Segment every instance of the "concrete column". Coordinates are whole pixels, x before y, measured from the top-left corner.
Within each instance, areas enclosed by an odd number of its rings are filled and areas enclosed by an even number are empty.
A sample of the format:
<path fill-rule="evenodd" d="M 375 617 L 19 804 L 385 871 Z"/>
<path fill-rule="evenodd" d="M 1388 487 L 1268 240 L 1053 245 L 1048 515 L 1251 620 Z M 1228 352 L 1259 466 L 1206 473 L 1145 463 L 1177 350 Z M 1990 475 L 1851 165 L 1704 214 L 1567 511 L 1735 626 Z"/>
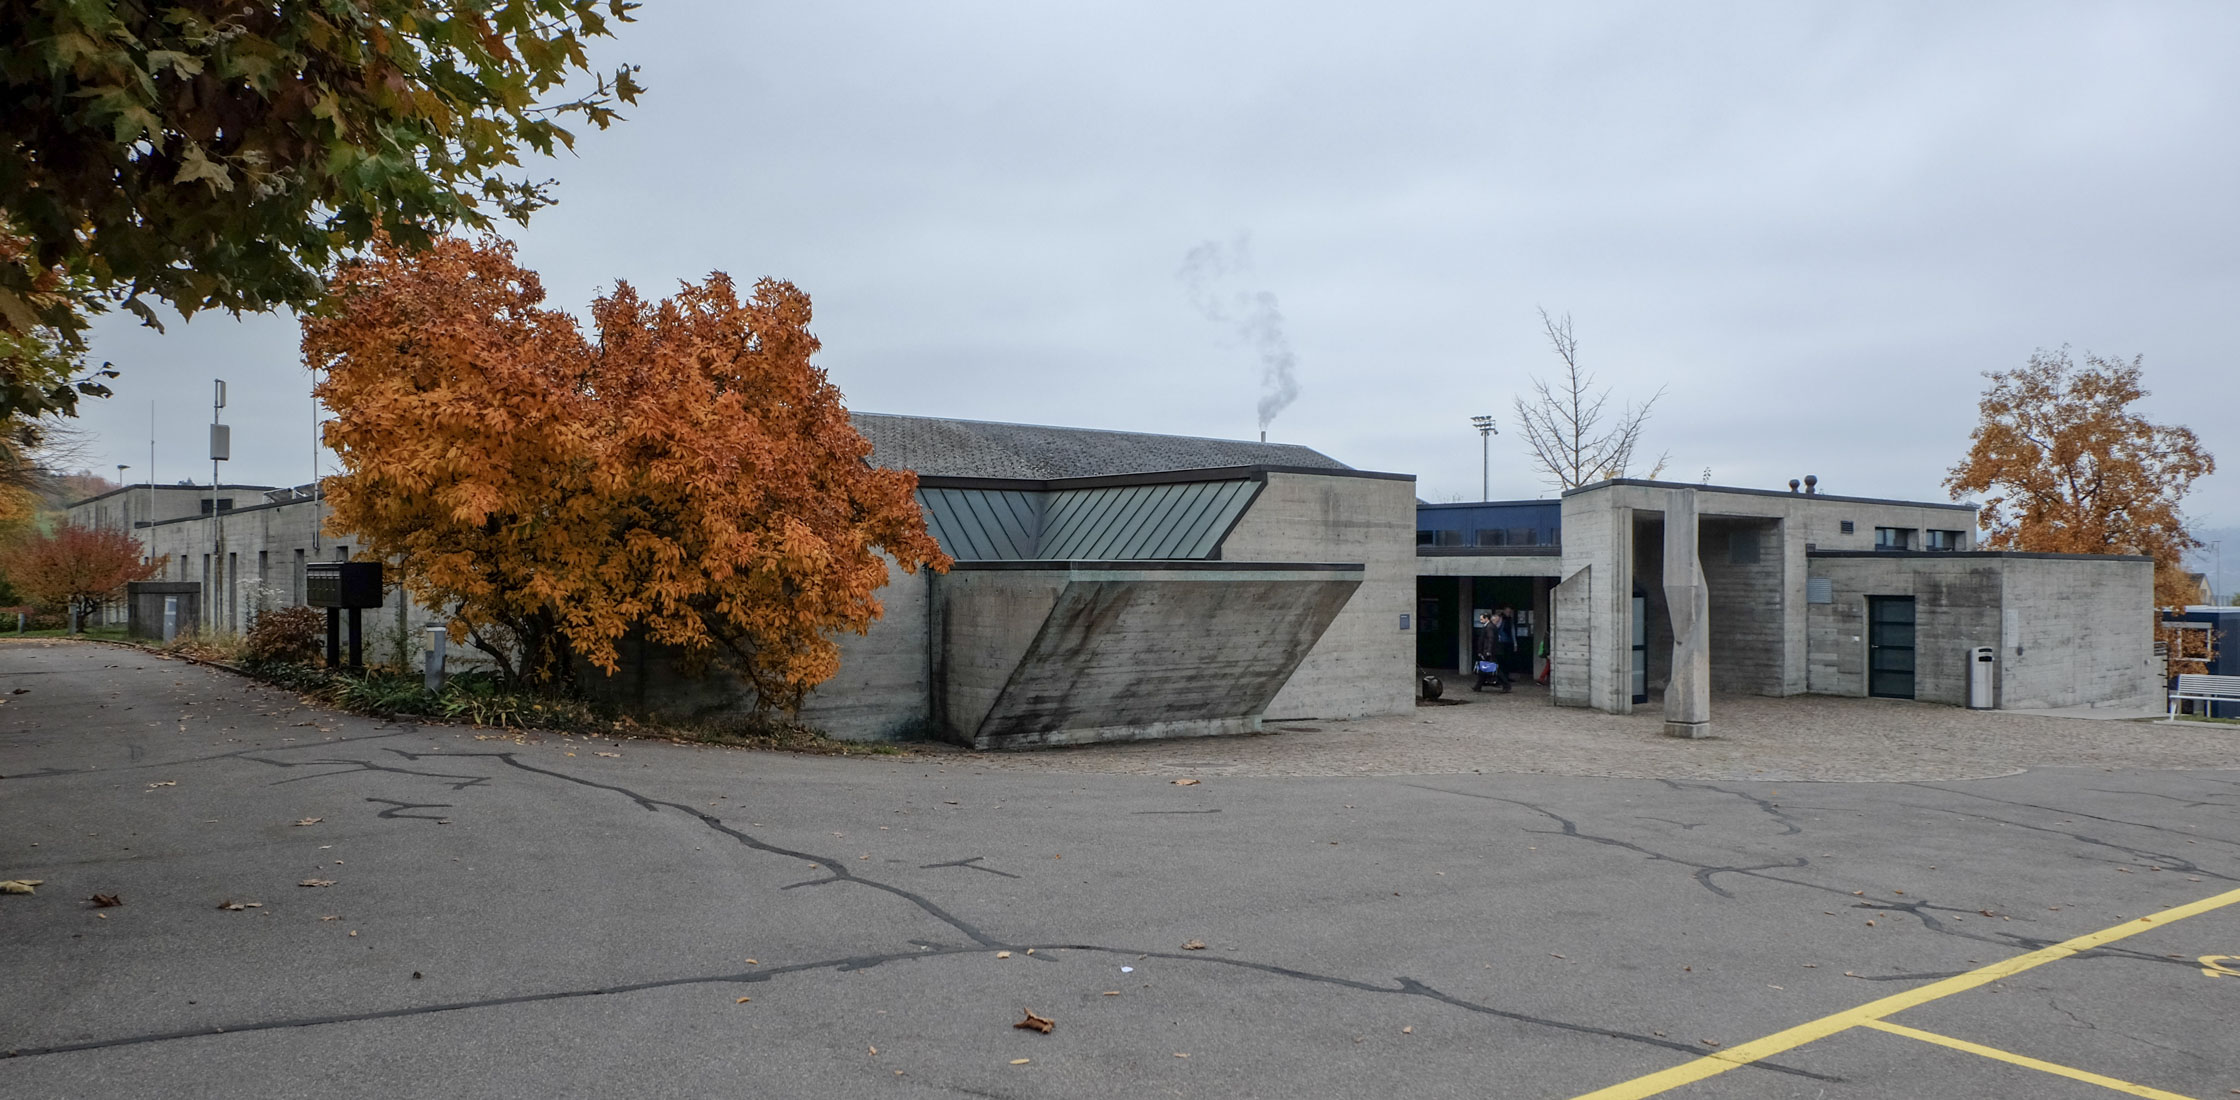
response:
<path fill-rule="evenodd" d="M 1664 693 L 1665 731 L 1670 736 L 1697 738 L 1710 736 L 1710 702 L 1708 586 L 1700 563 L 1696 489 L 1674 489 L 1667 492 L 1664 532 L 1664 589 L 1674 632 L 1674 646 L 1671 676 Z"/>
<path fill-rule="evenodd" d="M 1474 600 L 1474 578 L 1469 576 L 1457 578 L 1458 605 L 1457 612 L 1460 629 L 1456 644 L 1457 670 L 1466 678 L 1474 672 L 1474 633 L 1472 615 Z"/>

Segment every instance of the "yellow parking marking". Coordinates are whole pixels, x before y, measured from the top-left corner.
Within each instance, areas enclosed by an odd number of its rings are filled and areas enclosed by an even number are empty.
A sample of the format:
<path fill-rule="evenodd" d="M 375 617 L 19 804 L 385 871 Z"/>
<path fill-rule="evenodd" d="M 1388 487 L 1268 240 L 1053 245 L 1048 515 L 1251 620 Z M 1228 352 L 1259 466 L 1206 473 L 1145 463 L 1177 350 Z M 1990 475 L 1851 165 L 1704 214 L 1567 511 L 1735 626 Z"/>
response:
<path fill-rule="evenodd" d="M 2231 977 L 2240 978 L 2240 969 L 2227 968 L 2227 963 L 2240 964 L 2240 956 L 2224 955 L 2205 955 L 2198 958 L 2204 976 L 2213 978 L 2222 977 Z"/>
<path fill-rule="evenodd" d="M 2183 1095 L 2136 1084 L 1935 1033 L 1920 1030 L 1879 1020 L 1868 1020 L 1861 1026 L 1927 1042 L 2092 1084 L 2112 1090 L 2155 1100 L 2194 1100 Z"/>
<path fill-rule="evenodd" d="M 2240 888 L 2069 940 L 1815 1020 L 1663 1070 L 1585 1094 L 1574 1100 L 1639 1100 L 1699 1081 L 1929 1002 L 1995 982 L 2021 972 L 2196 915 L 2240 903 Z"/>

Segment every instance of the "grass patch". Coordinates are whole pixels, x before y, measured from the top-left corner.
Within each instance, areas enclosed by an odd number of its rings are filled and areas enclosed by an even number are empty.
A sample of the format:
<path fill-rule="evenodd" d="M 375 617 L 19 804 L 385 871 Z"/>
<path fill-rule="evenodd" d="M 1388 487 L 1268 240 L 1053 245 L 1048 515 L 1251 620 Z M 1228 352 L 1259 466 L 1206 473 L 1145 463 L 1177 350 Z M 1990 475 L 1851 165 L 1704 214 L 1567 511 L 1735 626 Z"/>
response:
<path fill-rule="evenodd" d="M 20 633 L 11 628 L 0 630 L 0 639 L 21 637 L 43 639 L 70 638 L 81 638 L 108 641 L 128 641 L 125 627 L 119 626 L 86 627 L 74 635 L 65 628 L 28 629 Z"/>

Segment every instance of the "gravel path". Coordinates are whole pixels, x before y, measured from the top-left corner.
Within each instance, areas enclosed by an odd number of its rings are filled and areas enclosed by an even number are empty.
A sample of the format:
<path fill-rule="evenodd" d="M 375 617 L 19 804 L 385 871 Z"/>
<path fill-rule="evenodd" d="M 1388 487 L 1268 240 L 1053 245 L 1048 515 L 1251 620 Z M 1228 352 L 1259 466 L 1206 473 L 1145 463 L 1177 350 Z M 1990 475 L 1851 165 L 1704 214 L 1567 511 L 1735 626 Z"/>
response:
<path fill-rule="evenodd" d="M 1944 705 L 1858 698 L 1722 696 L 1713 701 L 1713 739 L 1694 741 L 1663 736 L 1661 710 L 1654 701 L 1630 717 L 1548 705 L 1543 690 L 1525 685 L 1509 696 L 1465 694 L 1459 705 L 1420 706 L 1411 714 L 1359 720 L 1280 723 L 1258 736 L 1125 743 L 1023 753 L 975 754 L 976 763 L 1007 769 L 1162 775 L 1310 776 L 1511 773 L 1703 780 L 1893 782 L 1989 778 L 2040 766 L 2127 768 L 2240 768 L 2240 725 L 2085 719 L 1968 710 Z"/>

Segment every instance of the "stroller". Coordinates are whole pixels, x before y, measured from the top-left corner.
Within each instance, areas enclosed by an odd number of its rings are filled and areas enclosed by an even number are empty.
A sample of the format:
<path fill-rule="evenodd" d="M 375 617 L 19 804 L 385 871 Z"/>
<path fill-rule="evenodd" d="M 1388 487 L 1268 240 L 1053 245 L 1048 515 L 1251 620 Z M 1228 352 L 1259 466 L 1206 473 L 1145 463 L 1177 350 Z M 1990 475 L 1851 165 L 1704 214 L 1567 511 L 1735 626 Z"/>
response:
<path fill-rule="evenodd" d="M 1473 667 L 1475 673 L 1474 692 L 1482 692 L 1489 684 L 1496 687 L 1500 693 L 1509 693 L 1512 689 L 1512 685 L 1507 675 L 1502 669 L 1498 660 L 1480 653 L 1475 661 Z"/>

